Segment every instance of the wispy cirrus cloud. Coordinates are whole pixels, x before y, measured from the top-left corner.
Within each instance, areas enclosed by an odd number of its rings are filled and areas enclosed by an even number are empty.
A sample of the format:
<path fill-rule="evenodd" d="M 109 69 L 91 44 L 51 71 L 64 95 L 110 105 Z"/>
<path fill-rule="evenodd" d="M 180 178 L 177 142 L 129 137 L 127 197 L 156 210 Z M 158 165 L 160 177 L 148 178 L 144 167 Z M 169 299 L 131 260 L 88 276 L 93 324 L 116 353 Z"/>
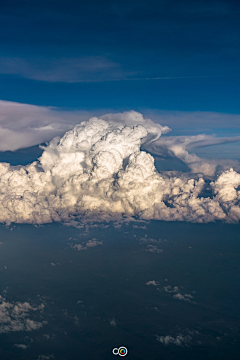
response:
<path fill-rule="evenodd" d="M 240 140 L 240 136 L 228 137 L 218 137 L 211 135 L 199 134 L 201 135 L 187 136 L 172 136 L 162 137 L 158 139 L 154 142 L 148 145 L 147 148 L 152 154 L 159 155 L 165 157 L 169 156 L 178 158 L 185 163 L 186 163 L 193 173 L 202 173 L 209 176 L 213 176 L 217 172 L 228 169 L 232 167 L 238 171 L 240 170 L 240 165 L 239 161 L 227 159 L 209 159 L 209 160 L 201 158 L 194 153 L 189 152 L 197 148 L 216 145 L 221 144 L 239 142 Z"/>
<path fill-rule="evenodd" d="M 5 151 L 9 150 L 13 151 L 21 148 L 25 148 L 36 145 L 49 140 L 56 136 L 62 136 L 68 130 L 72 128 L 77 124 L 88 119 L 93 116 L 100 116 L 113 124 L 117 123 L 128 124 L 143 124 L 147 125 L 149 133 L 149 142 L 159 136 L 159 131 L 166 132 L 170 130 L 168 127 L 164 127 L 149 120 L 144 119 L 142 114 L 133 111 L 129 112 L 113 114 L 113 113 L 106 114 L 107 110 L 104 109 L 91 111 L 70 111 L 61 109 L 54 107 L 39 106 L 0 100 L 0 151 Z"/>
<path fill-rule="evenodd" d="M 52 107 L 39 106 L 0 100 L 0 151 L 5 151 L 9 150 L 13 151 L 21 148 L 25 148 L 39 144 L 43 142 L 51 140 L 53 137 L 62 135 L 76 124 L 92 116 L 93 112 L 87 111 L 59 111 L 59 109 Z M 93 113 L 103 114 L 104 110 L 95 112 Z"/>
<path fill-rule="evenodd" d="M 49 82 L 64 82 L 69 83 L 109 81 L 120 80 L 134 73 L 124 71 L 118 63 L 114 62 L 103 56 L 84 56 L 86 57 L 62 58 L 31 58 L 9 57 L 0 57 L 0 74 L 18 75 L 24 78 L 40 81 Z"/>
<path fill-rule="evenodd" d="M 14 344 L 14 346 L 20 349 L 25 350 L 29 347 L 28 346 L 24 344 Z"/>

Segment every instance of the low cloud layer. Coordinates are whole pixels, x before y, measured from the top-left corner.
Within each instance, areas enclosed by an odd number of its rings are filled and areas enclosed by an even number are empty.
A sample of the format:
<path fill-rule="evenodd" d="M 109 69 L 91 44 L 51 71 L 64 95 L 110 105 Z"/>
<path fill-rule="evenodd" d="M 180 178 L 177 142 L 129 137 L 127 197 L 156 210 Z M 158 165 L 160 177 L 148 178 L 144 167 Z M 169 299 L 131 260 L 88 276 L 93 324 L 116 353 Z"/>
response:
<path fill-rule="evenodd" d="M 120 116 L 119 122 L 111 115 L 101 118 L 92 118 L 88 121 L 83 122 L 64 134 L 62 138 L 55 138 L 45 147 L 42 155 L 39 160 L 23 167 L 13 167 L 5 163 L 0 163 L 0 222 L 8 222 L 40 224 L 53 222 L 86 221 L 99 221 L 120 220 L 124 218 L 151 219 L 171 221 L 177 221 L 206 222 L 220 220 L 230 222 L 240 220 L 240 192 L 238 188 L 240 184 L 240 174 L 231 169 L 222 172 L 216 179 L 211 181 L 210 185 L 212 196 L 207 198 L 202 195 L 206 184 L 203 171 L 194 175 L 180 173 L 164 172 L 158 173 L 154 164 L 154 158 L 147 152 L 141 150 L 143 146 L 150 146 L 170 129 L 154 123 L 150 120 L 145 120 L 140 113 L 130 112 Z"/>
<path fill-rule="evenodd" d="M 4 297 L 0 296 L 0 333 L 16 332 L 21 331 L 31 331 L 39 329 L 43 326 L 44 322 L 35 321 L 31 317 L 37 312 L 42 312 L 44 308 L 44 303 L 36 307 L 32 306 L 30 303 L 26 302 L 23 303 L 19 302 L 11 302 L 7 301 Z M 25 345 L 18 344 L 14 345 L 25 350 Z"/>

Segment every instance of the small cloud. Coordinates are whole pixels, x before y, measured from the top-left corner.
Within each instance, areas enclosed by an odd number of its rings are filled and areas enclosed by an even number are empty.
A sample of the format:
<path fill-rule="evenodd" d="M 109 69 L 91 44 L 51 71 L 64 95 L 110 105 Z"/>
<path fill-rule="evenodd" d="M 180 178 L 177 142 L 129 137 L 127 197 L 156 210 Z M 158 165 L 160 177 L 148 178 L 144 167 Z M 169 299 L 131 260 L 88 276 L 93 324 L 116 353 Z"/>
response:
<path fill-rule="evenodd" d="M 189 294 L 183 294 L 183 295 L 179 293 L 178 293 L 173 296 L 174 298 L 179 300 L 191 302 L 191 300 L 189 299 L 193 299 L 193 296 Z"/>
<path fill-rule="evenodd" d="M 75 324 L 75 325 L 79 325 L 79 318 L 76 316 L 75 315 L 73 319 Z"/>
<path fill-rule="evenodd" d="M 47 341 L 48 340 L 50 339 L 50 335 L 48 334 L 43 334 L 43 335 Z"/>
<path fill-rule="evenodd" d="M 111 319 L 110 320 L 110 325 L 114 327 L 116 327 L 116 320 L 117 319 L 113 318 Z"/>
<path fill-rule="evenodd" d="M 191 341 L 191 336 L 187 335 L 188 336 L 184 336 L 180 334 L 181 335 L 176 336 L 175 338 L 171 336 L 167 335 L 168 336 L 160 336 L 156 335 L 157 341 L 158 341 L 165 345 L 172 345 L 183 346 Z"/>
<path fill-rule="evenodd" d="M 146 282 L 146 285 L 149 285 L 158 286 L 158 283 L 154 280 Z"/>
<path fill-rule="evenodd" d="M 176 286 L 173 287 L 173 288 L 169 285 L 165 286 L 161 289 L 164 290 L 166 292 L 171 293 L 176 292 L 180 289 Z"/>
<path fill-rule="evenodd" d="M 51 266 L 55 267 L 53 266 L 56 266 L 56 264 L 52 262 L 51 265 Z"/>
<path fill-rule="evenodd" d="M 101 242 L 103 241 L 97 241 L 97 239 L 93 238 L 94 239 L 90 240 L 86 243 L 86 247 L 96 247 L 96 246 L 104 244 Z"/>
<path fill-rule="evenodd" d="M 163 240 L 159 238 L 160 239 L 148 238 L 147 235 L 144 236 L 146 237 L 141 237 L 140 239 L 140 243 L 149 243 L 158 244 L 162 243 Z"/>
<path fill-rule="evenodd" d="M 147 228 L 148 227 L 144 226 L 133 225 L 133 229 L 134 228 L 140 229 L 147 230 Z"/>
<path fill-rule="evenodd" d="M 41 355 L 43 354 L 39 355 L 37 360 L 53 360 L 55 358 L 53 354 L 49 355 Z"/>
<path fill-rule="evenodd" d="M 87 248 L 80 244 L 76 244 L 74 245 L 70 244 L 70 247 L 73 249 L 75 249 L 79 251 L 84 250 L 88 249 Z"/>
<path fill-rule="evenodd" d="M 153 253 L 162 253 L 163 251 L 163 249 L 159 249 L 157 246 L 151 245 L 146 246 L 149 248 L 145 251 L 147 251 Z"/>
<path fill-rule="evenodd" d="M 14 347 L 16 347 L 20 349 L 25 350 L 29 347 L 28 346 L 24 344 L 14 344 Z"/>
<path fill-rule="evenodd" d="M 91 240 L 87 241 L 85 245 L 83 244 L 85 243 L 81 244 L 69 244 L 71 248 L 75 249 L 79 251 L 86 250 L 86 249 L 95 247 L 99 245 L 101 245 L 104 243 L 101 241 L 97 241 L 96 237 Z"/>

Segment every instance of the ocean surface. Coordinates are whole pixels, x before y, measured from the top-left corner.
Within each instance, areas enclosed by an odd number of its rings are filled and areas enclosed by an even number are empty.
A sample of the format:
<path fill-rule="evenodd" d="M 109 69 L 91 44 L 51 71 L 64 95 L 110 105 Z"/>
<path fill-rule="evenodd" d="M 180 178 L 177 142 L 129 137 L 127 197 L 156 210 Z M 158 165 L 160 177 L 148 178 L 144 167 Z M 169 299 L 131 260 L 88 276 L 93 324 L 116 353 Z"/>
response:
<path fill-rule="evenodd" d="M 121 357 L 112 355 L 112 348 L 124 346 L 128 349 L 127 359 L 180 360 L 216 360 L 239 359 L 240 345 L 240 225 L 219 223 L 199 224 L 172 222 L 151 221 L 149 222 L 134 222 L 123 225 L 109 223 L 87 226 L 80 228 L 58 224 L 39 226 L 13 224 L 8 227 L 0 225 L 0 291 L 5 308 L 0 308 L 0 359 L 38 360 L 57 359 L 61 360 L 116 359 Z M 29 303 L 32 308 L 25 313 L 15 314 L 14 305 Z M 30 329 L 16 330 L 16 320 L 19 325 L 34 322 Z M 35 323 L 40 324 L 38 328 L 33 329 Z M 5 317 L 8 310 L 9 319 Z M 7 305 L 10 309 L 5 311 Z"/>

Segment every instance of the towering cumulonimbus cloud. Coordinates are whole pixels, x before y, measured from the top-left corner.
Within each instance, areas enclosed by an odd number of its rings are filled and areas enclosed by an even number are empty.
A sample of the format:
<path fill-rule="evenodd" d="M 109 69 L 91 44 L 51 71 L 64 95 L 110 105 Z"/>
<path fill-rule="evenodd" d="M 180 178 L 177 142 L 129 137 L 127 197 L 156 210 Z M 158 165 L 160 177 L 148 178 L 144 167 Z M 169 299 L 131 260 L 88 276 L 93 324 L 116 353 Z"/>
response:
<path fill-rule="evenodd" d="M 178 220 L 182 221 L 205 222 L 218 220 L 231 221 L 238 221 L 240 217 L 240 192 L 237 188 L 240 184 L 240 175 L 231 169 L 222 173 L 216 180 L 211 182 L 213 197 L 205 197 L 201 195 L 206 184 L 204 178 L 187 174 L 157 173 L 154 163 L 154 158 L 148 153 L 140 149 L 142 145 L 157 138 L 169 129 L 157 125 L 155 129 L 153 123 L 138 121 L 131 127 L 129 118 L 127 124 L 113 122 L 96 118 L 92 118 L 76 126 L 61 138 L 55 138 L 45 147 L 42 155 L 39 160 L 29 165 L 21 167 L 13 167 L 5 163 L 0 163 L 0 222 L 7 222 L 41 224 L 55 221 L 68 222 L 72 220 L 88 220 L 93 221 L 112 220 L 135 217 L 141 219 Z"/>

